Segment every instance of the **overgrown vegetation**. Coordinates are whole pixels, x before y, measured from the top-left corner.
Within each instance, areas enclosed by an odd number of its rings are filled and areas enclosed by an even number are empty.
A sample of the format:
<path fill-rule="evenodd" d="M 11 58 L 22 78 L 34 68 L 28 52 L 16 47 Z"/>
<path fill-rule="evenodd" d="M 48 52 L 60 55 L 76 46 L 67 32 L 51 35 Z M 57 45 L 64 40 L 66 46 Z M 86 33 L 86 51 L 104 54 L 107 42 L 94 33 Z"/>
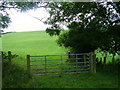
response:
<path fill-rule="evenodd" d="M 2 72 L 3 70 L 2 75 L 2 87 L 5 88 L 25 88 L 28 83 L 32 78 L 32 74 L 31 74 L 26 70 L 17 64 L 12 62 L 7 61 L 9 60 L 4 60 L 2 66 Z"/>

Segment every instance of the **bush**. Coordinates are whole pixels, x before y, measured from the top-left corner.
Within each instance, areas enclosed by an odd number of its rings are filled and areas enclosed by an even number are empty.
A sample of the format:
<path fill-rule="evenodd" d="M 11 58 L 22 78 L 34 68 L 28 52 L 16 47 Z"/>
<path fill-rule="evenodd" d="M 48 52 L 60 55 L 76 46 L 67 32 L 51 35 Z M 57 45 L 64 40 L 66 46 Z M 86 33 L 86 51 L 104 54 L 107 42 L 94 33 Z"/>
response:
<path fill-rule="evenodd" d="M 32 80 L 32 74 L 29 73 L 29 72 L 18 65 L 12 62 L 11 63 L 6 60 L 4 60 L 3 63 L 3 69 L 2 67 L 3 70 L 2 75 L 3 81 L 2 79 L 3 83 L 2 81 L 3 88 L 25 88 L 27 83 L 28 83 L 31 78 Z"/>

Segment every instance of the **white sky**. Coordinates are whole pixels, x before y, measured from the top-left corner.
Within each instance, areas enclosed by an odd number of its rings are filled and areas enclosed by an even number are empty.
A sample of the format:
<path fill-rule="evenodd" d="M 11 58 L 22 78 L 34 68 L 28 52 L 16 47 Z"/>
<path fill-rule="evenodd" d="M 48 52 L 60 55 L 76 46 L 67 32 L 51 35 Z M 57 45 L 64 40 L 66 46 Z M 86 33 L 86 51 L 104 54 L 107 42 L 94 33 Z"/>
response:
<path fill-rule="evenodd" d="M 34 16 L 40 19 L 45 18 L 42 20 L 44 20 L 49 16 L 48 12 L 46 12 L 44 8 L 40 8 L 36 10 L 31 10 L 23 13 L 19 12 L 15 11 L 17 10 L 11 9 L 7 11 L 10 15 L 11 21 L 12 21 L 9 26 L 8 28 L 4 29 L 5 32 L 14 31 L 18 32 L 27 31 L 33 31 L 44 30 L 49 26 L 47 25 L 46 25 L 37 19 L 36 19 L 31 16 Z"/>

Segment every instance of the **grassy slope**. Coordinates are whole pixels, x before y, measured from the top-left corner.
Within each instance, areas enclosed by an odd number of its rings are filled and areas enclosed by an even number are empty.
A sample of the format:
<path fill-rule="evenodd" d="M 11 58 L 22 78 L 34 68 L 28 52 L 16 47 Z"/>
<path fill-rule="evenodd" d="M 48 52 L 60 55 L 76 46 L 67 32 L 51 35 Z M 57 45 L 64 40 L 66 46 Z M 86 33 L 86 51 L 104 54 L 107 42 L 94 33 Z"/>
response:
<path fill-rule="evenodd" d="M 58 46 L 55 41 L 58 38 L 56 37 L 51 37 L 44 32 L 42 31 L 37 31 L 33 32 L 25 32 L 13 33 L 7 34 L 2 37 L 3 41 L 3 51 L 7 51 L 9 50 L 19 55 L 19 57 L 13 61 L 17 61 L 18 63 L 22 62 L 21 63 L 25 64 L 26 62 L 25 58 L 26 54 L 35 55 L 52 54 L 64 54 L 66 53 L 65 49 Z M 91 74 L 83 74 L 75 76 L 76 75 L 65 75 L 61 77 L 57 76 L 41 76 L 35 77 L 25 85 L 24 84 L 20 86 L 21 87 L 25 87 L 30 88 L 28 87 L 35 88 L 114 88 L 118 86 L 117 77 L 118 76 L 111 75 L 106 73 L 106 74 L 101 73 L 97 72 L 99 73 L 93 75 Z M 15 81 L 19 81 L 19 77 L 18 80 L 16 79 Z M 13 86 L 14 87 L 15 82 L 12 83 L 14 83 Z M 7 82 L 12 82 L 10 81 L 9 81 Z M 19 83 L 18 86 L 19 88 Z M 20 76 L 19 74 L 18 76 Z"/>
<path fill-rule="evenodd" d="M 45 31 L 35 31 L 33 32 L 26 32 L 12 33 L 4 35 L 2 39 L 3 43 L 3 51 L 7 51 L 9 50 L 20 55 L 24 55 L 28 54 L 33 55 L 53 54 L 64 54 L 65 52 L 65 50 L 57 45 L 55 41 L 57 38 L 57 36 L 54 36 L 54 38 L 49 36 L 46 32 L 45 34 Z"/>
<path fill-rule="evenodd" d="M 18 63 L 21 63 L 22 65 L 26 65 L 26 56 L 27 54 L 32 55 L 44 55 L 48 54 L 46 55 L 59 54 L 64 54 L 66 53 L 66 49 L 58 46 L 56 42 L 57 37 L 58 38 L 57 36 L 52 36 L 54 37 L 49 36 L 45 31 L 34 31 L 30 32 L 22 32 L 12 33 L 6 34 L 2 37 L 3 51 L 12 51 L 13 54 L 16 54 L 20 56 L 18 57 L 14 60 L 14 61 Z"/>

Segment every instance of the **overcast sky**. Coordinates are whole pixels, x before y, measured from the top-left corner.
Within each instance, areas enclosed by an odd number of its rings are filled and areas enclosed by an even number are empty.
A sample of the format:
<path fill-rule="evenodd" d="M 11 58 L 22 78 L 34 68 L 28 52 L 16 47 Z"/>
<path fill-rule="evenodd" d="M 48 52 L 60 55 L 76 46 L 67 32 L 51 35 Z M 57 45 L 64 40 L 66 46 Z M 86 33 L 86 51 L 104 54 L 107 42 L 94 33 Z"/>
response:
<path fill-rule="evenodd" d="M 7 11 L 10 15 L 11 21 L 12 21 L 9 26 L 8 28 L 4 29 L 5 32 L 14 31 L 18 32 L 27 31 L 33 31 L 44 30 L 49 26 L 47 25 L 46 25 L 42 22 L 37 19 L 33 18 L 32 16 L 36 17 L 40 19 L 45 18 L 42 20 L 45 20 L 49 15 L 45 10 L 44 8 L 40 8 L 36 10 L 31 10 L 24 13 L 18 12 L 16 10 L 12 9 Z"/>

